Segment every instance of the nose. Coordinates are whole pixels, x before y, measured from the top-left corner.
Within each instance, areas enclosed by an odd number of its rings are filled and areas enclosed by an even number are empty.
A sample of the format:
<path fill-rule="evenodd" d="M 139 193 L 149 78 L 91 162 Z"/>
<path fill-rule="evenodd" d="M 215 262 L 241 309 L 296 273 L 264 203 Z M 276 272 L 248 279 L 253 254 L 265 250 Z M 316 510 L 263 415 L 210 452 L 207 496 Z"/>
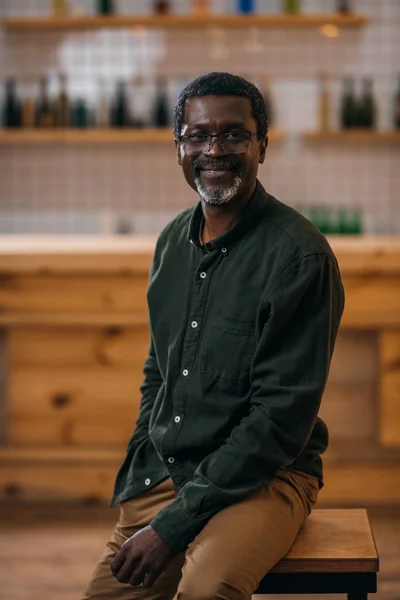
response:
<path fill-rule="evenodd" d="M 220 138 L 216 137 L 212 137 L 211 142 L 210 148 L 206 151 L 203 153 L 207 156 L 212 156 L 216 157 L 220 156 L 224 156 L 227 154 L 225 150 L 221 147 Z"/>

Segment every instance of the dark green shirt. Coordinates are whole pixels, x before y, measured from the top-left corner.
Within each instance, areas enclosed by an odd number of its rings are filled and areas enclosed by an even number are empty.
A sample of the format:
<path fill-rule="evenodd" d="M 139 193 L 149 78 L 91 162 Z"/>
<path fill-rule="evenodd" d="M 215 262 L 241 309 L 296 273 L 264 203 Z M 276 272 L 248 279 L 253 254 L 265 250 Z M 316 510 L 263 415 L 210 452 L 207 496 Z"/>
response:
<path fill-rule="evenodd" d="M 214 514 L 271 482 L 280 468 L 289 466 L 317 477 L 322 487 L 322 463 L 320 455 L 327 448 L 328 434 L 325 424 L 317 417 L 344 304 L 344 294 L 336 259 L 325 237 L 305 218 L 267 193 L 258 181 L 254 196 L 230 229 L 202 247 L 199 240 L 202 211 L 200 203 L 178 215 L 161 233 L 156 245 L 147 294 L 151 336 L 149 355 L 145 362 L 140 413 L 134 433 L 128 445 L 126 458 L 117 476 L 112 505 L 122 501 L 156 485 L 171 476 L 177 492 L 177 498 L 159 512 L 150 524 L 168 546 L 183 552 Z"/>

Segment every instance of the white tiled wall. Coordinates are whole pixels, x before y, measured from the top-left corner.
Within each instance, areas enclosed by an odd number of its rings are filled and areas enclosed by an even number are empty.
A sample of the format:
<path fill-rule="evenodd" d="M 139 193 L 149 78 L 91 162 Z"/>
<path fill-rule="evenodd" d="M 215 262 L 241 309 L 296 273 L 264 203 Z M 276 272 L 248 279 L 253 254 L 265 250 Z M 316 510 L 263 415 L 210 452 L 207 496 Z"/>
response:
<path fill-rule="evenodd" d="M 366 232 L 375 233 L 400 233 L 400 145 L 380 144 L 306 144 L 301 138 L 301 131 L 317 128 L 317 75 L 322 71 L 331 73 L 332 126 L 336 125 L 342 77 L 347 74 L 373 77 L 378 110 L 378 128 L 391 127 L 392 104 L 400 70 L 400 1 L 394 0 L 352 0 L 353 9 L 372 18 L 365 28 L 342 30 L 338 38 L 329 39 L 316 30 L 277 29 L 158 31 L 113 30 L 67 33 L 6 33 L 0 29 L 0 79 L 9 75 L 38 78 L 45 73 L 55 82 L 59 71 L 67 72 L 71 97 L 84 96 L 92 107 L 96 106 L 99 76 L 106 78 L 112 88 L 118 78 L 130 79 L 138 73 L 146 75 L 145 102 L 133 104 L 146 112 L 154 96 L 154 79 L 157 72 L 169 76 L 170 101 L 172 105 L 185 82 L 198 74 L 212 70 L 227 70 L 244 75 L 256 82 L 261 72 L 272 75 L 272 91 L 276 125 L 286 132 L 285 142 L 270 144 L 267 163 L 260 168 L 259 178 L 269 191 L 283 201 L 296 207 L 319 204 L 332 206 L 361 207 L 364 211 Z M 176 163 L 172 142 L 156 146 L 152 144 L 136 146 L 0 146 L 0 232 L 111 233 L 121 217 L 128 218 L 136 233 L 157 233 L 172 216 L 196 201 L 196 197 L 184 181 Z M 50 13 L 51 0 L 0 0 L 0 16 Z M 116 0 L 118 12 L 145 13 L 151 10 L 152 0 Z M 302 12 L 332 12 L 336 0 L 302 0 Z M 94 11 L 95 0 L 69 0 L 73 10 L 89 13 Z M 281 0 L 259 0 L 256 4 L 260 12 L 280 11 Z M 211 3 L 216 13 L 232 10 L 236 0 L 215 0 Z M 190 0 L 176 0 L 173 4 L 177 13 L 190 10 Z"/>

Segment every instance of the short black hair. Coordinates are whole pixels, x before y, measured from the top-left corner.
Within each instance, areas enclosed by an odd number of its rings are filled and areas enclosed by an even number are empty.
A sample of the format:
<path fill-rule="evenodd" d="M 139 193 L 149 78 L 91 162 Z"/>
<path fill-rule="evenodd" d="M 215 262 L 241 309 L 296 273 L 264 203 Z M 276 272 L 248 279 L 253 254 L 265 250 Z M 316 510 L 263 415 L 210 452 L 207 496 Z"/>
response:
<path fill-rule="evenodd" d="M 224 95 L 245 97 L 250 100 L 252 108 L 252 114 L 257 123 L 257 136 L 259 140 L 266 138 L 268 131 L 268 125 L 267 108 L 264 100 L 259 90 L 254 84 L 239 76 L 226 72 L 211 72 L 200 76 L 189 82 L 181 92 L 174 110 L 173 117 L 173 126 L 175 138 L 179 140 L 183 119 L 186 100 L 193 97 L 201 97 L 211 95 L 224 96 Z"/>

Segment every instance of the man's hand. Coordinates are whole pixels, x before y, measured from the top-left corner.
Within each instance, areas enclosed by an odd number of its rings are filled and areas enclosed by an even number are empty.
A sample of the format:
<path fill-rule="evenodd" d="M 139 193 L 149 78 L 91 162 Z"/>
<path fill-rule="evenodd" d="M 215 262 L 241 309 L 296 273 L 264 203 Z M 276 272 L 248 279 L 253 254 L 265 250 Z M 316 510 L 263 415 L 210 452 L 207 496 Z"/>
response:
<path fill-rule="evenodd" d="M 131 537 L 125 541 L 120 550 L 110 564 L 111 570 L 113 574 L 120 583 L 128 583 L 133 586 L 137 586 L 143 583 L 143 586 L 150 587 L 155 581 L 169 562 L 172 560 L 176 552 L 167 547 L 156 532 L 149 525 L 136 533 Z"/>

